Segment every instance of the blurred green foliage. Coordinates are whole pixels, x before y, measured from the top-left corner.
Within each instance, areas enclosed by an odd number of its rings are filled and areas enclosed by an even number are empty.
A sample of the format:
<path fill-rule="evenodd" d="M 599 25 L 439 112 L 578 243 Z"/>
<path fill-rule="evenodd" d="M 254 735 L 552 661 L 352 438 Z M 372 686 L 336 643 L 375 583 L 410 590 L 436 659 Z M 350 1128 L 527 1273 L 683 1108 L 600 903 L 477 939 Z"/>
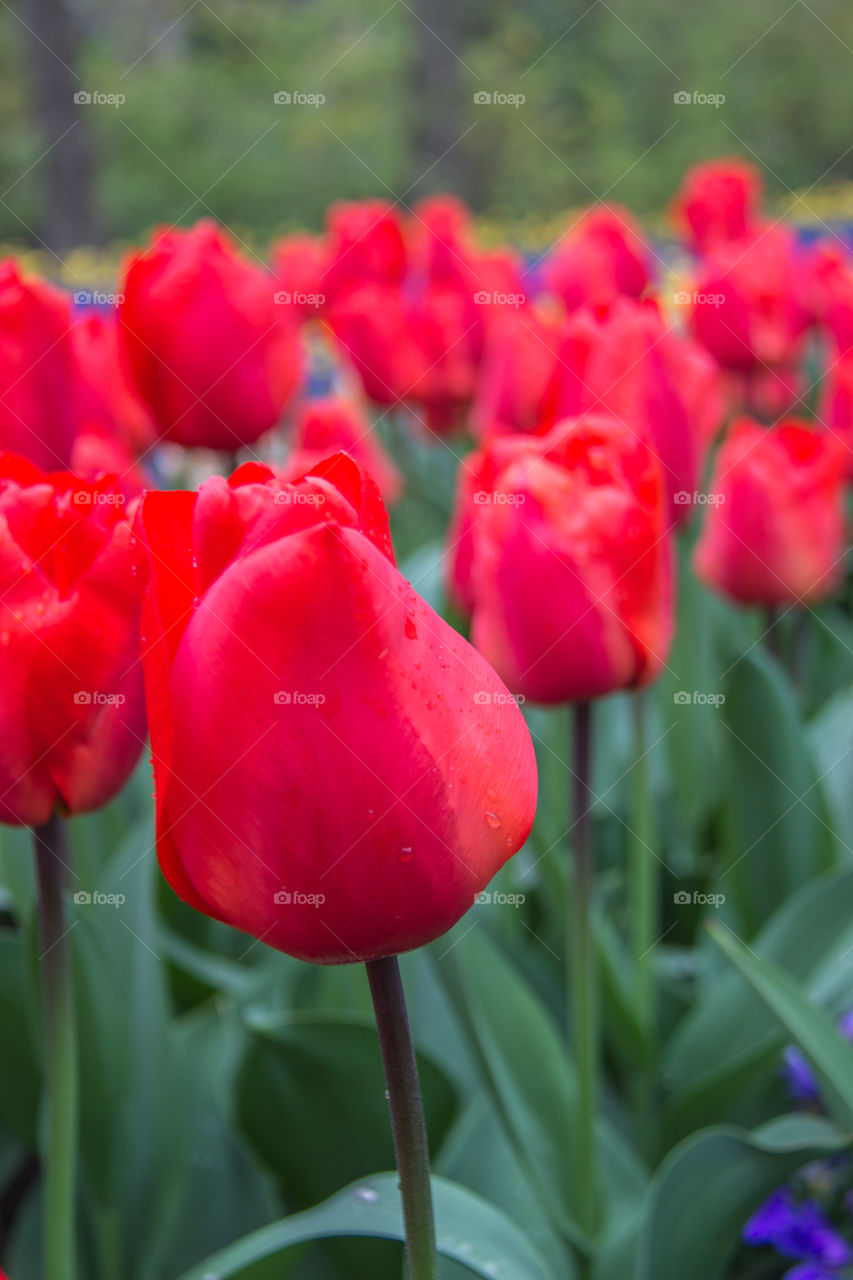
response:
<path fill-rule="evenodd" d="M 457 189 L 481 213 L 511 226 L 607 196 L 646 214 L 663 208 L 686 166 L 700 157 L 733 152 L 751 156 L 764 168 L 771 195 L 853 176 L 847 126 L 853 103 L 853 9 L 839 0 L 755 0 L 748 6 L 733 0 L 686 9 L 670 0 L 531 1 L 524 6 L 479 0 L 455 7 L 442 0 L 368 0 L 303 2 L 145 0 L 134 5 L 90 0 L 79 8 L 81 89 L 126 95 L 122 106 L 74 106 L 72 118 L 92 132 L 97 158 L 96 188 L 108 237 L 134 238 L 159 221 L 188 221 L 210 211 L 248 239 L 297 226 L 319 227 L 325 206 L 335 198 L 378 194 L 410 202 L 436 188 Z M 34 244 L 43 218 L 43 152 L 57 139 L 39 136 L 28 69 L 26 10 L 0 9 L 0 240 Z M 324 93 L 322 106 L 275 104 L 275 92 Z M 474 103 L 482 91 L 525 95 L 521 106 Z M 726 95 L 723 105 L 675 103 L 676 92 Z"/>

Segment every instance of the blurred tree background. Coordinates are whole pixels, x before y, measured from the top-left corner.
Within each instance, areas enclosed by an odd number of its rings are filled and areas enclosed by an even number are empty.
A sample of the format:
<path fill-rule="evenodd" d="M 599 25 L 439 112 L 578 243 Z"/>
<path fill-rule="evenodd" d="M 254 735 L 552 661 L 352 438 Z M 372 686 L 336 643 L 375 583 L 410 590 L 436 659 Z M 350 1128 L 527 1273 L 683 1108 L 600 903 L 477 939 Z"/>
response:
<path fill-rule="evenodd" d="M 843 0 L 722 0 L 688 9 L 670 0 L 530 0 L 523 5 L 495 0 L 228 0 L 23 0 L 0 6 L 0 241 L 62 250 L 74 244 L 138 238 L 156 222 L 188 222 L 210 212 L 250 240 L 297 227 L 319 228 L 326 203 L 336 198 L 381 194 L 408 204 L 435 189 L 452 189 L 467 198 L 478 213 L 511 229 L 534 217 L 543 221 L 598 198 L 624 202 L 646 217 L 661 211 L 688 163 L 709 155 L 739 153 L 756 159 L 776 195 L 853 177 L 853 147 L 848 136 L 853 110 L 853 6 Z M 721 105 L 692 101 L 692 94 L 726 96 Z M 321 105 L 296 101 L 296 94 L 324 95 Z M 495 95 L 525 95 L 520 105 L 495 100 Z M 118 104 L 94 101 L 97 95 L 123 95 Z"/>

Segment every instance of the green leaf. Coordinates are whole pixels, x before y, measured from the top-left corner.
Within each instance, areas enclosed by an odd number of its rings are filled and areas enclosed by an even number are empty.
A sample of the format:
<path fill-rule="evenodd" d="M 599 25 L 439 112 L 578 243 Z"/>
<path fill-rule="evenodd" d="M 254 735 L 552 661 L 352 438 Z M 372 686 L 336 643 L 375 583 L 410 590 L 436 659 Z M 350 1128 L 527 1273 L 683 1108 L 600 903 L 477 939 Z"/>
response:
<path fill-rule="evenodd" d="M 183 1280 L 275 1280 L 281 1255 L 295 1245 L 324 1238 L 362 1236 L 395 1240 L 404 1239 L 397 1173 L 383 1173 L 366 1178 L 348 1187 L 320 1205 L 253 1233 L 184 1274 Z M 437 1177 L 432 1179 L 439 1253 L 464 1265 L 469 1271 L 488 1280 L 564 1280 L 557 1277 L 515 1224 L 489 1203 L 463 1187 Z"/>
<path fill-rule="evenodd" d="M 255 1027 L 237 1084 L 237 1104 L 241 1123 L 255 1149 L 277 1177 L 287 1201 L 300 1207 L 326 1198 L 344 1181 L 352 1181 L 366 1170 L 388 1167 L 395 1160 L 379 1046 L 375 1028 L 369 1022 L 319 1014 L 295 1014 L 285 1026 Z M 431 1152 L 438 1152 L 455 1110 L 455 1093 L 443 1073 L 429 1058 L 419 1054 L 419 1068 Z"/>
<path fill-rule="evenodd" d="M 846 1126 L 853 1126 L 853 1047 L 839 1034 L 830 1018 L 811 1003 L 799 984 L 782 969 L 756 955 L 723 926 L 715 924 L 709 927 L 715 941 L 742 973 L 812 1061 L 824 1087 L 824 1094 L 828 1107 Z"/>
<path fill-rule="evenodd" d="M 697 1133 L 674 1150 L 660 1168 L 652 1186 L 639 1248 L 635 1280 L 720 1280 L 728 1257 L 737 1248 L 745 1222 L 764 1199 L 797 1168 L 816 1158 L 845 1149 L 850 1141 L 825 1121 L 817 1117 L 792 1115 L 776 1120 L 753 1133 L 721 1127 Z"/>
<path fill-rule="evenodd" d="M 720 888 L 737 908 L 741 929 L 752 936 L 789 894 L 810 877 L 828 868 L 837 854 L 836 841 L 828 825 L 816 773 L 791 691 L 776 665 L 758 647 L 736 662 L 726 686 L 726 701 L 722 708 L 727 774 L 724 809 L 726 830 L 725 869 L 720 878 Z"/>

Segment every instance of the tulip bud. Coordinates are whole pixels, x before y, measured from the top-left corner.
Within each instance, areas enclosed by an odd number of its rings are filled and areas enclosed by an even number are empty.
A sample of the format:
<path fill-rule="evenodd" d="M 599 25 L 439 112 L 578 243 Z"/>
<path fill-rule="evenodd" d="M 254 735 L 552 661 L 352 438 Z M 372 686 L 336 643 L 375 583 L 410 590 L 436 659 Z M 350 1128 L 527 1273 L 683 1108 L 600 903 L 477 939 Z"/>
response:
<path fill-rule="evenodd" d="M 542 704 L 586 699 L 650 682 L 667 659 L 672 635 L 672 552 L 667 505 L 659 465 L 643 440 L 613 418 L 591 417 L 561 422 L 545 435 L 496 438 L 469 460 L 463 470 L 451 534 L 451 590 L 458 604 L 472 606 L 472 641 L 514 691 Z"/>
<path fill-rule="evenodd" d="M 231 451 L 250 443 L 275 426 L 299 379 L 301 365 L 295 313 L 276 289 L 274 277 L 237 254 L 228 236 L 208 220 L 188 230 L 171 229 L 157 233 L 148 249 L 131 255 L 125 263 L 120 309 L 120 338 L 127 367 L 137 391 L 149 409 L 161 435 L 180 444 Z"/>
<path fill-rule="evenodd" d="M 68 467 L 77 423 L 78 391 L 71 340 L 72 320 L 70 299 L 59 290 L 39 280 L 25 278 L 12 260 L 0 261 L 0 451 L 15 452 L 47 470 Z"/>
<path fill-rule="evenodd" d="M 337 454 L 295 484 L 281 483 L 266 466 L 246 464 L 227 481 L 215 476 L 193 493 L 147 493 L 138 523 L 150 550 L 152 574 L 143 625 L 160 865 L 173 888 L 192 906 L 297 957 L 323 964 L 367 960 L 418 947 L 448 930 L 473 903 L 475 896 L 527 837 L 535 814 L 536 770 L 530 737 L 515 701 L 483 659 L 416 595 L 394 566 L 386 515 L 373 482 L 347 457 Z"/>
<path fill-rule="evenodd" d="M 737 159 L 718 159 L 692 166 L 686 174 L 674 203 L 674 218 L 679 229 L 695 252 L 705 254 L 717 246 L 746 235 L 757 224 L 763 184 L 759 170 L 750 163 Z"/>
<path fill-rule="evenodd" d="M 845 450 L 830 432 L 812 429 L 808 423 L 790 419 L 771 429 L 744 418 L 733 425 L 719 452 L 709 492 L 712 499 L 695 553 L 696 572 L 711 585 L 739 602 L 772 606 L 814 601 L 831 593 L 842 579 L 847 541 L 844 508 Z"/>
<path fill-rule="evenodd" d="M 124 784 L 139 757 L 145 737 L 142 673 L 139 661 L 139 618 L 144 579 L 121 492 L 112 478 L 91 484 L 66 473 L 42 474 L 32 464 L 10 454 L 0 458 L 0 700 L 3 730 L 0 740 L 0 822 L 33 826 L 44 824 L 56 809 L 75 814 L 104 805 Z"/>

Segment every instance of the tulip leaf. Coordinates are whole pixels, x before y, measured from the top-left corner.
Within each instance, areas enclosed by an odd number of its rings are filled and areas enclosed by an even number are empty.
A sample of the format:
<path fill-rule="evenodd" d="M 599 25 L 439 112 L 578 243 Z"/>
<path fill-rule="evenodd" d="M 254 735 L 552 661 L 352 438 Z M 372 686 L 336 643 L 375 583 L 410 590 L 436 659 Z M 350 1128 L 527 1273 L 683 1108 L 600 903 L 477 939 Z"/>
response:
<path fill-rule="evenodd" d="M 275 1280 L 280 1276 L 281 1256 L 293 1247 L 308 1242 L 335 1237 L 364 1237 L 403 1240 L 403 1227 L 397 1173 L 385 1173 L 369 1176 L 343 1189 L 324 1203 L 255 1232 L 184 1273 L 180 1280 Z M 559 1280 L 555 1273 L 527 1239 L 518 1226 L 487 1201 L 459 1185 L 434 1176 L 433 1187 L 439 1254 L 463 1265 L 470 1272 L 487 1280 Z"/>
<path fill-rule="evenodd" d="M 712 937 L 750 983 L 776 1017 L 787 1029 L 814 1065 L 821 1081 L 826 1102 L 832 1112 L 847 1126 L 853 1125 L 853 1048 L 838 1032 L 829 1017 L 812 1003 L 797 981 L 778 966 L 759 957 L 743 944 L 723 926 L 711 926 Z"/>
<path fill-rule="evenodd" d="M 738 911 L 740 929 L 752 935 L 785 899 L 810 877 L 830 868 L 837 853 L 836 841 L 827 822 L 817 774 L 797 712 L 791 689 L 776 664 L 757 648 L 738 659 L 727 680 L 722 716 L 727 774 L 724 813 L 727 835 L 724 867 L 719 886 Z"/>
<path fill-rule="evenodd" d="M 766 1197 L 793 1172 L 810 1161 L 846 1149 L 850 1141 L 825 1120 L 814 1116 L 792 1115 L 779 1118 L 751 1133 L 733 1128 L 718 1127 L 698 1132 L 679 1146 L 667 1157 L 653 1181 L 639 1244 L 636 1280 L 719 1280 L 730 1255 L 737 1248 L 745 1222 Z"/>

